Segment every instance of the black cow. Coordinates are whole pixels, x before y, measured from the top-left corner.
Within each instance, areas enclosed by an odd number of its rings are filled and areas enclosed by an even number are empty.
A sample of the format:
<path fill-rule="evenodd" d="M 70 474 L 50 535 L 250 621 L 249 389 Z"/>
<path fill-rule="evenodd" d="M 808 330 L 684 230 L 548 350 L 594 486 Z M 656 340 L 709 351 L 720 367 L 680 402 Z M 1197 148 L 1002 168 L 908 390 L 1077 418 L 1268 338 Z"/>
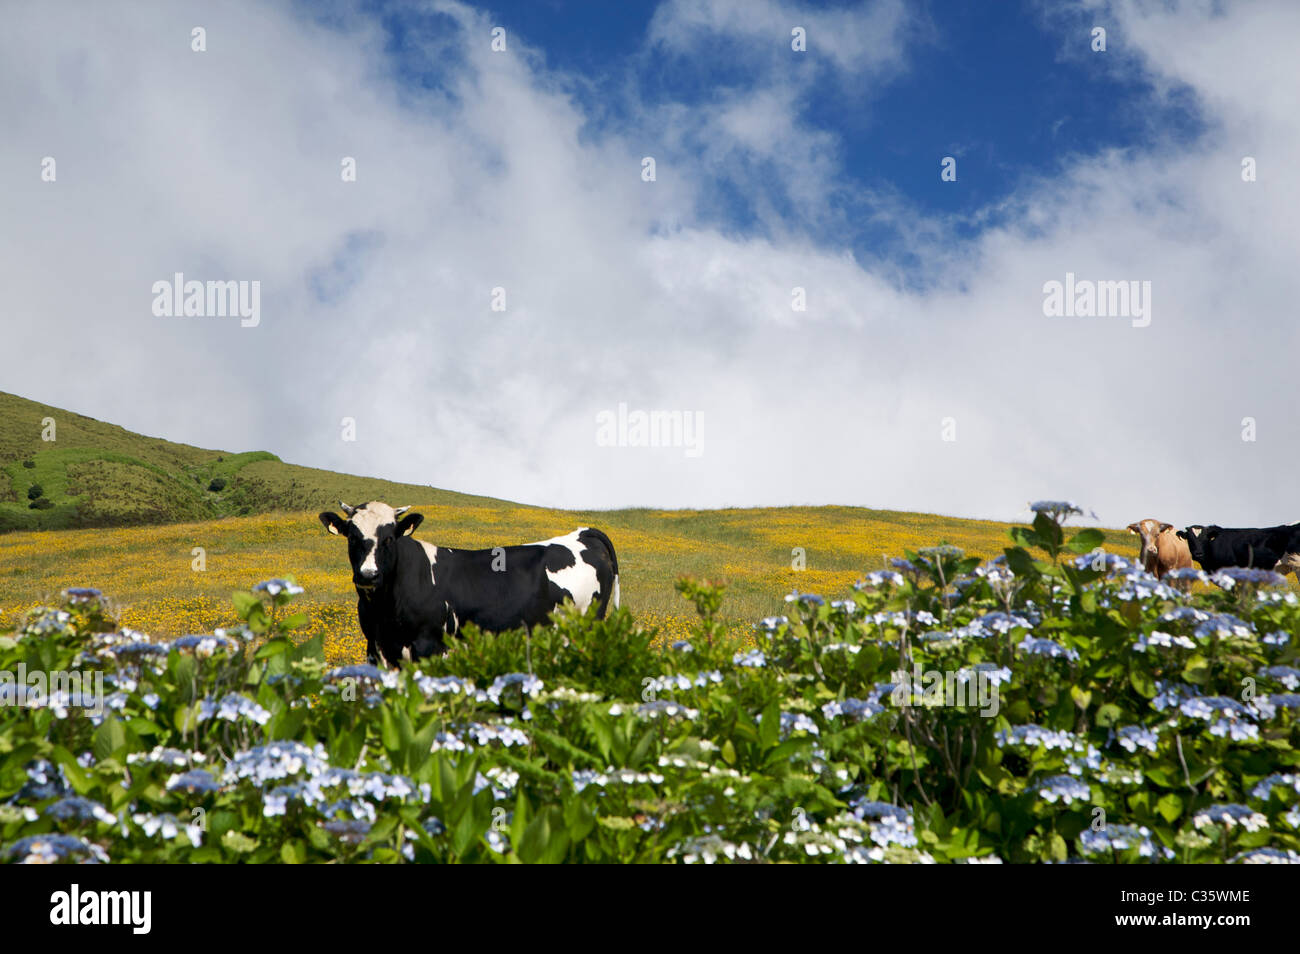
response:
<path fill-rule="evenodd" d="M 1186 541 L 1192 557 L 1205 570 L 1211 572 L 1227 567 L 1250 567 L 1273 570 L 1283 560 L 1288 567 L 1281 572 L 1288 572 L 1294 555 L 1300 554 L 1300 524 L 1261 528 L 1225 528 L 1214 525 L 1207 526 L 1193 525 L 1177 532 L 1177 536 Z"/>
<path fill-rule="evenodd" d="M 381 658 L 393 667 L 403 658 L 418 658 L 447 652 L 446 638 L 459 632 L 467 622 L 492 632 L 543 624 L 554 609 L 567 599 L 584 612 L 593 601 L 601 619 L 610 603 L 619 607 L 618 564 L 612 543 L 602 531 L 583 527 L 563 537 L 537 543 L 480 550 L 466 550 L 435 546 L 410 536 L 424 518 L 405 507 L 395 509 L 382 502 L 370 502 L 354 508 L 340 502 L 347 519 L 333 512 L 320 512 L 319 519 L 329 532 L 346 537 L 358 600 L 359 623 L 367 641 L 367 660 L 376 665 Z"/>

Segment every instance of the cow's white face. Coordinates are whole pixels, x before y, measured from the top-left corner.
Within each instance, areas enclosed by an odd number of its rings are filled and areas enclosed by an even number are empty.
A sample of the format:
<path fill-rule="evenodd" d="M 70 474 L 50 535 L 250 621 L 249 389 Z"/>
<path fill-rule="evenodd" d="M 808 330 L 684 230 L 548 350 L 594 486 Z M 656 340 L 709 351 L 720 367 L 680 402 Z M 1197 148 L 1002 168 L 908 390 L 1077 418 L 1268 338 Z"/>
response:
<path fill-rule="evenodd" d="M 418 513 L 403 517 L 409 507 L 394 508 L 382 502 L 373 501 L 354 508 L 343 503 L 339 504 L 348 516 L 347 520 L 331 512 L 320 513 L 319 518 L 329 532 L 346 537 L 354 584 L 360 590 L 368 592 L 382 586 L 391 575 L 396 563 L 397 541 L 400 536 L 412 533 L 423 519 Z"/>

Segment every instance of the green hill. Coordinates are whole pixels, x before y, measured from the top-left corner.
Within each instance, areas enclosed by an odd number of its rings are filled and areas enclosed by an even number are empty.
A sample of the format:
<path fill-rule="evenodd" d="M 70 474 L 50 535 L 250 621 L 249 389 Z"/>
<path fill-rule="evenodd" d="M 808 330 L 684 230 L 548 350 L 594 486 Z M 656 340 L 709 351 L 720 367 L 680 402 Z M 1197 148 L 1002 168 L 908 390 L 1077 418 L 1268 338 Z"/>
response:
<path fill-rule="evenodd" d="M 323 501 L 413 498 L 434 503 L 480 503 L 489 499 L 427 487 L 348 475 L 287 464 L 269 452 L 226 453 L 148 437 L 78 414 L 0 391 L 0 531 L 163 524 L 318 507 Z M 54 420 L 54 441 L 44 440 L 46 418 Z"/>

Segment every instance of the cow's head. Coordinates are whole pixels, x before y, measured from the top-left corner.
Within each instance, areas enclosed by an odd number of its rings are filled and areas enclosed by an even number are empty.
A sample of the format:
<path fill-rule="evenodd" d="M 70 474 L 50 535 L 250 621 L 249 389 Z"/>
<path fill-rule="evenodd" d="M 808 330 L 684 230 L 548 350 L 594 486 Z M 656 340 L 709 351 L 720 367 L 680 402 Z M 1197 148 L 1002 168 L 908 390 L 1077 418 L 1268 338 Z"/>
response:
<path fill-rule="evenodd" d="M 1156 560 L 1158 555 L 1157 539 L 1165 532 L 1173 529 L 1173 525 L 1149 518 L 1129 525 L 1126 529 L 1140 537 L 1140 553 L 1145 565 Z"/>
<path fill-rule="evenodd" d="M 354 508 L 339 502 L 348 519 L 330 511 L 319 513 L 319 519 L 329 532 L 346 538 L 353 572 L 353 581 L 359 590 L 371 591 L 381 586 L 390 578 L 396 563 L 398 538 L 413 532 L 424 519 L 419 513 L 406 514 L 410 506 L 395 509 L 384 503 L 373 501 Z"/>
<path fill-rule="evenodd" d="M 1207 547 L 1217 534 L 1220 528 L 1216 526 L 1193 525 L 1177 532 L 1177 536 L 1186 541 L 1192 558 L 1199 563 L 1203 562 Z"/>

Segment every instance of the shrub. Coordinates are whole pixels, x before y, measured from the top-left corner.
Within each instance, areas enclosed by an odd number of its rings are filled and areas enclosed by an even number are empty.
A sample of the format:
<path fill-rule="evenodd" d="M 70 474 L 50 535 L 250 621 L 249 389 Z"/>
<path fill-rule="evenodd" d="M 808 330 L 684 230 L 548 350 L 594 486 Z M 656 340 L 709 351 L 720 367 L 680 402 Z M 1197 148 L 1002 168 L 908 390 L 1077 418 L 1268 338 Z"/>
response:
<path fill-rule="evenodd" d="M 29 505 L 29 509 L 42 510 L 46 510 L 51 509 L 54 505 L 48 498 L 41 496 L 34 500 Z"/>
<path fill-rule="evenodd" d="M 34 469 L 36 466 L 34 460 L 29 459 L 22 461 L 22 466 L 27 469 Z"/>
<path fill-rule="evenodd" d="M 68 591 L 61 609 L 33 612 L 10 638 L 0 637 L 0 672 L 104 669 L 111 704 L 97 715 L 54 706 L 0 706 L 0 822 L 0 858 L 37 854 L 32 835 L 67 834 L 52 850 L 119 862 L 486 861 L 905 861 L 1300 862 L 1299 679 L 1293 638 L 1300 626 L 1296 594 L 1262 571 L 1183 572 L 1209 589 L 1189 594 L 1157 581 L 1126 559 L 1097 551 L 1095 530 L 1065 536 L 1059 508 L 1016 530 L 1003 556 L 984 565 L 949 546 L 917 551 L 866 577 L 844 601 L 793 593 L 786 615 L 762 621 L 751 644 L 739 645 L 711 626 L 721 595 L 714 586 L 682 584 L 701 617 L 691 638 L 660 651 L 624 609 L 600 621 L 567 609 L 534 633 L 469 634 L 448 655 L 389 671 L 363 665 L 326 669 L 318 637 L 295 646 L 292 582 L 271 580 L 235 597 L 238 624 L 209 636 L 141 644 L 119 634 L 97 591 Z M 965 684 L 992 690 L 979 705 L 948 697 Z"/>
<path fill-rule="evenodd" d="M 29 487 L 27 494 L 28 500 L 35 500 L 43 496 L 44 492 L 42 488 L 39 484 L 34 484 Z"/>
<path fill-rule="evenodd" d="M 215 477 L 210 482 L 207 489 L 212 492 L 220 492 L 227 486 L 227 482 L 225 478 L 221 477 Z"/>

